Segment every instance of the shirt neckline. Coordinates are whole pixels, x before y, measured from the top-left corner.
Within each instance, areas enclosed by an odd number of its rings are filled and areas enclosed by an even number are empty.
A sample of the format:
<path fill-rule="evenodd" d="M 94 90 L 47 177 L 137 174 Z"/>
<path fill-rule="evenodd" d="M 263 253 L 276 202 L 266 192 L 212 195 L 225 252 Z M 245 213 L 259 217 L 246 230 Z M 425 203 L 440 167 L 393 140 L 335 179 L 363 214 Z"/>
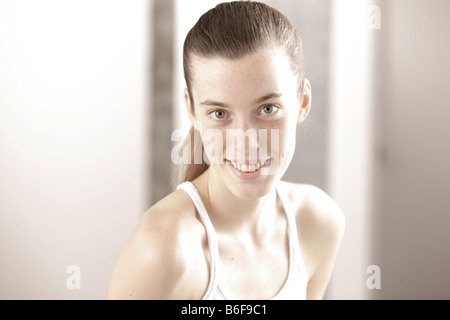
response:
<path fill-rule="evenodd" d="M 197 189 L 190 181 L 184 182 L 191 185 L 197 196 L 201 206 L 202 210 L 204 210 L 205 215 L 200 215 L 203 223 L 207 225 L 207 230 L 209 230 L 207 236 L 212 238 L 208 245 L 213 245 L 213 248 L 209 248 L 211 253 L 215 258 L 211 257 L 211 270 L 214 275 L 214 279 L 210 283 L 206 292 L 205 297 L 215 288 L 213 286 L 215 281 L 218 291 L 219 289 L 226 300 L 236 300 L 237 298 L 232 295 L 224 286 L 221 280 L 220 265 L 219 266 L 220 259 L 218 247 L 218 241 L 215 229 L 204 206 L 203 202 Z M 280 199 L 286 217 L 287 225 L 286 232 L 287 232 L 289 247 L 289 261 L 288 274 L 284 283 L 280 290 L 272 297 L 267 300 L 271 300 L 279 298 L 287 288 L 293 276 L 295 266 L 294 259 L 294 244 L 293 242 L 294 238 L 292 234 L 292 223 L 295 223 L 291 219 L 291 214 L 288 210 L 289 206 L 285 202 L 285 198 L 281 194 L 278 183 L 275 187 L 277 195 Z"/>

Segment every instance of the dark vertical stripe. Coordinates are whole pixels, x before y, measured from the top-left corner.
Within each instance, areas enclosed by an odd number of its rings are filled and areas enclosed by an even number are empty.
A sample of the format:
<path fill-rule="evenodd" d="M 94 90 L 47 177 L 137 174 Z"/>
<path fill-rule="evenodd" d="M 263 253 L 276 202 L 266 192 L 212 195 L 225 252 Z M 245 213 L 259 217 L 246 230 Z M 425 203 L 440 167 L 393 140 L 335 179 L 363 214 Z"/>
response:
<path fill-rule="evenodd" d="M 153 79 L 152 117 L 152 179 L 151 188 L 153 204 L 170 192 L 170 181 L 171 159 L 170 155 L 171 151 L 172 115 L 173 101 L 172 97 L 173 87 L 173 58 L 174 36 L 174 0 L 154 0 L 153 3 L 153 66 L 152 71 Z"/>

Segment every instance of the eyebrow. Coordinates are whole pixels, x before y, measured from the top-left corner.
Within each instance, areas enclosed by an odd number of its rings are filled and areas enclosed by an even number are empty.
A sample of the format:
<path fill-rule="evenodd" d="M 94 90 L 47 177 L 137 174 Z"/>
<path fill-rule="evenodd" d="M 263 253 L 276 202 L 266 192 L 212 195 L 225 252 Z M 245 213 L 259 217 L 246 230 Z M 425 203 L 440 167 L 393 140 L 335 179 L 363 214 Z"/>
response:
<path fill-rule="evenodd" d="M 256 104 L 260 104 L 268 100 L 281 97 L 284 94 L 278 93 L 271 93 L 266 95 L 265 95 L 253 101 L 255 102 L 252 103 Z M 212 106 L 229 107 L 227 104 L 220 102 L 208 99 L 200 103 L 202 105 Z"/>

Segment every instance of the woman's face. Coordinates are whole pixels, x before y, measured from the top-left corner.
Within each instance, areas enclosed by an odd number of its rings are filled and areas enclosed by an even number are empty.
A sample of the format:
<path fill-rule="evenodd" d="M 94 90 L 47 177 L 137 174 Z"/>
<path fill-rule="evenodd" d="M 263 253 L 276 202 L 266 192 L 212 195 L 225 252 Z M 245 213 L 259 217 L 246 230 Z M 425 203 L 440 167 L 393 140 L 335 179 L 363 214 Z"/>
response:
<path fill-rule="evenodd" d="M 200 132 L 206 154 L 210 163 L 211 176 L 224 182 L 231 192 L 240 198 L 245 199 L 260 197 L 268 193 L 281 178 L 287 169 L 295 151 L 296 137 L 296 126 L 305 119 L 309 111 L 310 87 L 307 81 L 303 93 L 303 99 L 298 97 L 298 76 L 292 72 L 289 60 L 281 49 L 266 49 L 239 59 L 233 60 L 222 58 L 202 58 L 193 56 L 191 60 L 192 83 L 191 94 L 195 105 L 191 108 L 187 90 L 185 90 L 185 98 L 191 120 L 196 128 Z"/>

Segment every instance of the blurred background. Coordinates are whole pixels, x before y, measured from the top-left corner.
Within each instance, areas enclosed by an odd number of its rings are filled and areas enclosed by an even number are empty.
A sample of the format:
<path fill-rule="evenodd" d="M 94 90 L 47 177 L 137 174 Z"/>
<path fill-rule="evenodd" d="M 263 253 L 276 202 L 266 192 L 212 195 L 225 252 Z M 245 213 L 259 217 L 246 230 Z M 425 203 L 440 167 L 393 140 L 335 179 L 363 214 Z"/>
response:
<path fill-rule="evenodd" d="M 150 0 L 0 0 L 0 299 L 106 299 L 112 270 L 121 248 L 137 225 L 143 213 L 175 187 L 170 175 L 171 164 L 172 132 L 177 129 L 188 130 L 189 124 L 183 103 L 182 44 L 185 36 L 201 14 L 222 1 Z M 332 196 L 342 208 L 346 217 L 346 230 L 325 299 L 450 299 L 450 138 L 448 90 L 450 67 L 450 22 L 447 18 L 450 2 L 443 0 L 299 0 L 262 1 L 284 12 L 298 29 L 303 39 L 306 75 L 312 86 L 312 109 L 308 120 L 298 128 L 296 155 L 283 180 L 317 185 Z"/>

